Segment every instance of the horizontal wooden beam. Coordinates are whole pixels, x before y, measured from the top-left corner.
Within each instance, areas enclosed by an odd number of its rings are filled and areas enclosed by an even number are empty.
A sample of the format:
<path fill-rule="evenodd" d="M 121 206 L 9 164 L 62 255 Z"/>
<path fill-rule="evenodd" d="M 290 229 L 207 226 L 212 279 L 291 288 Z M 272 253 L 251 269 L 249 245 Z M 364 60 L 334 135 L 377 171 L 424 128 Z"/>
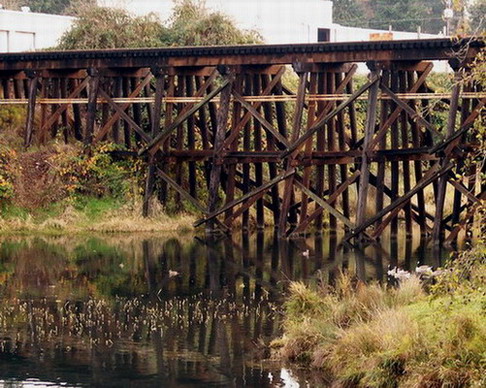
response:
<path fill-rule="evenodd" d="M 473 58 L 485 44 L 481 38 L 469 38 L 457 41 L 445 38 L 443 39 L 430 39 L 395 41 L 350 42 L 298 44 L 201 47 L 105 50 L 41 52 L 0 54 L 0 70 L 47 69 L 64 68 L 62 69 L 103 68 L 134 68 L 147 67 L 155 63 L 159 66 L 170 67 L 197 67 L 227 65 L 286 64 L 299 63 L 341 63 L 374 61 L 379 62 L 403 62 L 430 60 L 449 60 L 452 52 L 464 51 L 466 58 Z"/>

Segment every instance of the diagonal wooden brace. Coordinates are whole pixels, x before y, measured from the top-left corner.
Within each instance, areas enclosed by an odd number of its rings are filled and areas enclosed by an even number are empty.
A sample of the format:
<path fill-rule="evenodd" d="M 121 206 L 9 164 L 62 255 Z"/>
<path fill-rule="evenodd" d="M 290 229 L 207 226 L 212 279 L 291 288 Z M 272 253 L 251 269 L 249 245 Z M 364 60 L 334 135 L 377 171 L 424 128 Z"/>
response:
<path fill-rule="evenodd" d="M 41 132 L 51 127 L 68 108 L 70 106 L 67 104 L 63 104 L 48 118 L 41 128 Z M 69 100 L 76 98 L 87 86 L 89 81 L 89 77 L 87 77 L 65 98 Z"/>
<path fill-rule="evenodd" d="M 193 226 L 197 227 L 214 219 L 219 215 L 223 213 L 241 203 L 257 195 L 263 191 L 265 191 L 269 189 L 283 180 L 295 174 L 295 169 L 292 168 L 288 171 L 284 172 L 265 184 L 248 193 L 237 199 L 223 206 L 219 209 L 209 214 L 205 217 L 195 222 Z"/>
<path fill-rule="evenodd" d="M 152 139 L 150 137 L 120 106 L 113 101 L 113 100 L 103 89 L 99 88 L 99 93 L 102 97 L 102 98 L 106 100 L 111 107 L 112 107 L 120 114 L 121 118 L 125 120 L 141 137 L 144 141 L 148 142 Z"/>
<path fill-rule="evenodd" d="M 95 143 L 98 142 L 105 137 L 110 129 L 116 121 L 120 119 L 121 115 L 118 110 L 104 125 L 98 132 L 94 140 Z M 153 75 L 149 73 L 136 87 L 130 94 L 127 98 L 133 98 L 139 95 L 142 90 L 149 84 L 153 77 Z M 121 110 L 126 111 L 131 105 L 131 103 L 126 103 L 119 106 Z"/>
<path fill-rule="evenodd" d="M 407 202 L 418 192 L 445 174 L 447 174 L 454 166 L 453 162 L 448 164 L 441 169 L 439 163 L 436 163 L 428 172 L 421 181 L 419 181 L 413 189 L 399 198 L 398 198 L 388 206 L 371 218 L 365 221 L 344 237 L 346 241 L 357 236 L 378 220 L 382 218 L 389 213 L 393 211 L 397 208 L 404 205 Z"/>
<path fill-rule="evenodd" d="M 318 121 L 309 129 L 296 141 L 289 147 L 287 151 L 286 151 L 281 154 L 281 158 L 284 159 L 298 149 L 312 136 L 330 120 L 341 112 L 350 105 L 356 100 L 364 93 L 375 84 L 379 81 L 379 78 L 375 78 L 363 86 L 357 91 L 347 100 L 342 103 L 335 109 L 320 120 Z"/>
<path fill-rule="evenodd" d="M 142 155 L 149 151 L 152 153 L 156 152 L 158 148 L 172 132 L 191 116 L 212 100 L 212 99 L 226 88 L 230 84 L 230 80 L 225 80 L 220 86 L 211 92 L 201 101 L 193 106 L 183 114 L 182 114 L 158 135 L 152 140 L 143 148 L 139 151 L 139 155 Z"/>

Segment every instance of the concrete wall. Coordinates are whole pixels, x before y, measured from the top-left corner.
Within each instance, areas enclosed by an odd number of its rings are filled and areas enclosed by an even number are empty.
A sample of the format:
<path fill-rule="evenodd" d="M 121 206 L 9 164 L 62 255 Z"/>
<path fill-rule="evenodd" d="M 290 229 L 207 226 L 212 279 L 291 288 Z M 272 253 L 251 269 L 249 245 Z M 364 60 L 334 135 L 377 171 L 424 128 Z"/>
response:
<path fill-rule="evenodd" d="M 30 51 L 48 48 L 56 45 L 63 33 L 68 30 L 75 18 L 63 16 L 26 12 L 4 10 L 0 10 L 0 52 L 11 52 Z"/>

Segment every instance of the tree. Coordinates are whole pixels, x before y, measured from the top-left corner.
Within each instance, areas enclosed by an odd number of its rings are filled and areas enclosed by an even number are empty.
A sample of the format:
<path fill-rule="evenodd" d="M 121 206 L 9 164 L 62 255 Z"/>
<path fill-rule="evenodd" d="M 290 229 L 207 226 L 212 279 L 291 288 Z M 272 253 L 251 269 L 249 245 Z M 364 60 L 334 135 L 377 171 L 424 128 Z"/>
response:
<path fill-rule="evenodd" d="M 258 43 L 262 41 L 261 37 L 257 32 L 249 30 L 241 30 L 237 28 L 231 18 L 226 15 L 219 12 L 210 12 L 206 7 L 204 1 L 184 0 L 176 0 L 174 10 L 169 27 L 171 34 L 172 45 L 187 46 L 212 45 L 228 45 Z"/>
<path fill-rule="evenodd" d="M 218 12 L 211 12 L 205 7 L 204 3 L 192 0 L 183 0 L 176 3 L 173 15 L 168 26 L 162 25 L 159 19 L 153 14 L 141 17 L 135 17 L 123 10 L 99 7 L 88 7 L 81 10 L 78 15 L 78 19 L 73 26 L 61 39 L 58 49 L 92 49 L 115 48 L 154 47 L 179 46 L 221 45 L 245 44 L 261 42 L 261 38 L 256 32 L 238 29 L 229 17 Z"/>
<path fill-rule="evenodd" d="M 362 3 L 358 2 L 358 0 L 333 0 L 333 21 L 340 24 L 344 25 L 355 26 L 363 25 L 364 20 L 363 15 L 364 8 Z"/>
<path fill-rule="evenodd" d="M 133 17 L 125 11 L 117 9 L 96 7 L 85 9 L 81 11 L 78 18 L 71 29 L 61 37 L 60 42 L 57 48 L 66 50 L 73 49 L 96 49 L 119 48 L 152 47 L 157 47 L 163 45 L 168 42 L 168 31 L 154 15 L 150 15 L 141 17 Z"/>
<path fill-rule="evenodd" d="M 55 14 L 63 14 L 70 5 L 71 0 L 30 0 L 25 3 L 31 8 L 32 12 L 37 12 Z"/>
<path fill-rule="evenodd" d="M 3 0 L 2 4 L 5 9 L 19 10 L 21 6 L 28 6 L 34 12 L 53 14 L 70 15 L 76 15 L 78 11 L 87 7 L 91 7 L 96 6 L 96 0 Z"/>
<path fill-rule="evenodd" d="M 367 2 L 367 6 L 372 10 L 374 16 L 370 23 L 370 27 L 375 28 L 385 29 L 391 24 L 395 30 L 406 31 L 416 31 L 419 26 L 424 32 L 437 33 L 441 30 L 444 23 L 442 20 L 442 14 L 444 7 L 442 0 L 430 0 L 426 1 L 420 0 L 382 0 L 378 1 L 371 1 Z"/>
<path fill-rule="evenodd" d="M 486 0 L 476 0 L 469 9 L 470 19 L 470 27 L 472 32 L 478 34 L 486 30 Z"/>

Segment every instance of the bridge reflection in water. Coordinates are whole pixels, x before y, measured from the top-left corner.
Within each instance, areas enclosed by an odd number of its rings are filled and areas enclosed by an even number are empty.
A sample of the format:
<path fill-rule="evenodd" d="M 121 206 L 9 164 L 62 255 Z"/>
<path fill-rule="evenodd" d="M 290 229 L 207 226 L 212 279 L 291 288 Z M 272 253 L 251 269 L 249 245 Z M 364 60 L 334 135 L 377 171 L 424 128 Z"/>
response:
<path fill-rule="evenodd" d="M 135 383 L 145 386 L 281 386 L 291 373 L 277 363 L 261 361 L 269 357 L 267 344 L 280 335 L 281 305 L 290 280 L 312 284 L 333 284 L 341 270 L 347 270 L 364 280 L 385 280 L 387 266 L 399 266 L 412 270 L 419 262 L 438 266 L 441 256 L 433 256 L 419 240 L 383 239 L 386 243 L 361 251 L 341 243 L 341 236 L 327 235 L 298 240 L 280 240 L 272 234 L 261 234 L 211 241 L 188 237 L 152 237 L 142 240 L 128 237 L 8 238 L 0 243 L 0 358 L 0 375 L 5 382 L 42 381 L 56 384 L 79 385 L 88 384 L 125 386 Z M 295 380 L 304 383 L 313 377 L 293 373 Z M 313 386 L 325 383 L 311 380 Z"/>

